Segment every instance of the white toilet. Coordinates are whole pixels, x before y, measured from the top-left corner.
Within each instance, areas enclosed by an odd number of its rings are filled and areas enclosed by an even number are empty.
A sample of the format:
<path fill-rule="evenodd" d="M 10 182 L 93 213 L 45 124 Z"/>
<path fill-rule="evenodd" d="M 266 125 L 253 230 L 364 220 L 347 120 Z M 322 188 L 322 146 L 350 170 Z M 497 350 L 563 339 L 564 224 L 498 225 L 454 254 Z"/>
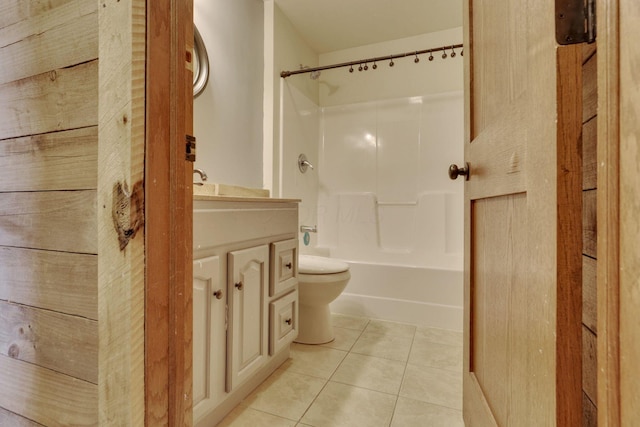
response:
<path fill-rule="evenodd" d="M 295 341 L 299 343 L 310 344 L 321 344 L 333 341 L 335 337 L 331 320 L 329 304 L 339 296 L 345 288 L 350 278 L 349 266 L 345 262 L 323 257 L 307 255 L 300 255 L 298 265 L 299 297 L 299 328 L 298 335 Z"/>

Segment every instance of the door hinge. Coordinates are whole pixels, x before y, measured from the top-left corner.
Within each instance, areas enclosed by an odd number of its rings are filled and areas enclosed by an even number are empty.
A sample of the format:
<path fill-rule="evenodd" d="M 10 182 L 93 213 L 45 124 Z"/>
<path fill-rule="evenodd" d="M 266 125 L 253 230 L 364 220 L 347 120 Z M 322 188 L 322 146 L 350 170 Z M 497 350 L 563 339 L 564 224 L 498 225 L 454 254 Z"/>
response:
<path fill-rule="evenodd" d="M 196 158 L 196 139 L 195 137 L 190 135 L 186 135 L 186 160 L 191 162 L 195 162 Z"/>
<path fill-rule="evenodd" d="M 596 8 L 595 4 L 596 0 L 556 0 L 555 4 L 556 20 L 556 39 L 559 45 L 564 45 L 575 44 L 584 42 L 591 43 L 595 42 L 596 38 Z"/>

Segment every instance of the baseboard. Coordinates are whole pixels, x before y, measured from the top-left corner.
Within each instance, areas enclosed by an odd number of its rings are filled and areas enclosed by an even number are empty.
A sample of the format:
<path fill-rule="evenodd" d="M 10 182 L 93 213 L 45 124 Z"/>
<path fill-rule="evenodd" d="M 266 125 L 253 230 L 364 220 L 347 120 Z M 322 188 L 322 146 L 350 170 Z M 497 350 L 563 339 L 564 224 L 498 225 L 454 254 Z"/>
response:
<path fill-rule="evenodd" d="M 462 331 L 463 323 L 463 308 L 458 306 L 451 306 L 404 300 L 369 296 L 357 294 L 343 293 L 331 305 L 331 311 L 334 313 L 407 323 L 435 328 Z"/>

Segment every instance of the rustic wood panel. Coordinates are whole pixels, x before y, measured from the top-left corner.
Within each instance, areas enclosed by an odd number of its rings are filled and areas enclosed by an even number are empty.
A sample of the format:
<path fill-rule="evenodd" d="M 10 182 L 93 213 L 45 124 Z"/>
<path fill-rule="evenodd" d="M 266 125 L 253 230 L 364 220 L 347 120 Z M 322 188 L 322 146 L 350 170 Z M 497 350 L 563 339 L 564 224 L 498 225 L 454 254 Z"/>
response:
<path fill-rule="evenodd" d="M 594 403 L 583 393 L 583 418 L 582 427 L 597 427 L 598 424 L 597 419 L 597 409 Z"/>
<path fill-rule="evenodd" d="M 582 46 L 583 60 L 583 64 L 587 62 L 595 53 L 597 44 L 595 43 L 584 43 Z"/>
<path fill-rule="evenodd" d="M 526 277 L 518 274 L 517 269 L 526 259 L 526 206 L 527 200 L 524 195 L 519 194 L 474 201 L 472 217 L 474 234 L 471 239 L 475 256 L 473 267 L 475 278 L 472 299 L 473 314 L 472 325 L 472 367 L 498 425 L 508 425 L 514 411 L 520 405 L 522 396 L 516 391 L 524 387 L 525 376 L 522 371 L 526 363 L 527 347 L 532 345 L 531 337 L 522 331 L 527 329 L 530 313 L 519 308 L 526 303 L 529 289 L 525 285 Z M 501 232 L 506 227 L 511 233 Z"/>
<path fill-rule="evenodd" d="M 583 368 L 582 374 L 583 388 L 584 392 L 593 402 L 597 402 L 597 340 L 596 336 L 592 331 L 585 327 L 583 327 L 583 332 L 582 336 L 583 344 L 582 360 Z"/>
<path fill-rule="evenodd" d="M 54 371 L 8 357 L 0 354 L 0 407 L 46 426 L 98 426 L 98 387 L 94 384 L 79 380 Z"/>
<path fill-rule="evenodd" d="M 583 162 L 582 166 L 583 172 L 583 190 L 595 189 L 597 186 L 597 115 L 582 126 L 582 152 Z"/>
<path fill-rule="evenodd" d="M 42 425 L 5 410 L 0 407 L 0 426 L 15 427 L 38 427 Z"/>
<path fill-rule="evenodd" d="M 83 1 L 69 4 L 37 17 L 0 29 L 0 62 L 3 66 L 0 70 L 0 84 L 11 82 L 47 72 L 51 70 L 70 66 L 96 59 L 98 51 L 97 12 L 98 1 Z"/>
<path fill-rule="evenodd" d="M 582 315 L 582 321 L 585 326 L 595 333 L 597 332 L 597 261 L 587 256 L 583 256 L 582 283 L 583 306 Z"/>
<path fill-rule="evenodd" d="M 583 227 L 583 254 L 590 256 L 588 257 L 596 258 L 597 254 L 597 203 L 596 190 L 590 190 L 586 191 L 583 191 L 583 211 L 582 215 Z"/>
<path fill-rule="evenodd" d="M 50 132 L 92 126 L 96 125 L 98 112 L 96 100 L 98 96 L 97 78 L 98 74 L 98 61 L 93 61 L 68 68 L 58 69 L 15 82 L 7 83 L 0 86 L 0 139 L 5 139 Z"/>
<path fill-rule="evenodd" d="M 6 247 L 0 247 L 0 299 L 21 304 L 69 314 L 97 320 L 97 256 L 93 255 L 46 251 Z"/>
<path fill-rule="evenodd" d="M 46 1 L 38 0 L 3 0 L 0 4 L 0 28 L 3 28 L 47 13 L 57 8 L 73 3 L 77 4 L 79 0 L 50 0 Z"/>
<path fill-rule="evenodd" d="M 586 62 L 582 68 L 583 72 L 583 118 L 582 122 L 584 123 L 588 121 L 597 114 L 597 52 Z"/>
<path fill-rule="evenodd" d="M 98 243 L 96 239 L 96 191 L 91 189 L 86 191 L 36 192 L 14 193 L 0 193 L 0 246 L 8 246 L 80 253 L 96 254 Z"/>
<path fill-rule="evenodd" d="M 74 190 L 81 189 L 96 189 L 97 183 L 97 166 L 98 134 L 97 125 L 87 128 L 4 140 L 0 140 L 0 192 L 13 191 Z"/>
<path fill-rule="evenodd" d="M 0 354 L 31 363 L 90 382 L 97 384 L 98 370 L 98 347 L 97 322 L 93 320 L 19 305 L 0 301 Z"/>
<path fill-rule="evenodd" d="M 144 386 L 145 344 L 144 340 L 145 242 L 143 223 L 144 213 L 144 118 L 145 98 L 144 94 L 145 76 L 145 0 L 102 1 L 99 10 L 100 43 L 99 47 L 100 71 L 98 177 L 98 288 L 100 349 L 99 354 L 99 389 L 100 425 L 145 425 Z M 118 230 L 126 230 L 124 237 Z"/>

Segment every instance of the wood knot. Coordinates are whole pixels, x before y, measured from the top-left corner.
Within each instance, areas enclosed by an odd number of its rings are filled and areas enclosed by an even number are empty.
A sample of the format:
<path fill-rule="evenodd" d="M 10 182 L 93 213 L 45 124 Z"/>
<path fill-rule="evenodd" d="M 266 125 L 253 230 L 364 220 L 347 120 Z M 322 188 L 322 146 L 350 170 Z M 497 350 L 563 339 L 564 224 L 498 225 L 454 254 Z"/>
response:
<path fill-rule="evenodd" d="M 132 191 L 130 193 L 127 183 L 118 183 L 114 185 L 113 193 L 112 214 L 115 229 L 117 233 L 121 252 L 125 249 L 131 239 L 133 239 L 137 233 L 144 225 L 144 192 L 143 181 L 134 184 Z"/>
<path fill-rule="evenodd" d="M 16 360 L 19 356 L 20 350 L 18 345 L 17 344 L 13 344 L 9 347 L 8 352 L 8 356 L 12 358 L 16 358 Z"/>

